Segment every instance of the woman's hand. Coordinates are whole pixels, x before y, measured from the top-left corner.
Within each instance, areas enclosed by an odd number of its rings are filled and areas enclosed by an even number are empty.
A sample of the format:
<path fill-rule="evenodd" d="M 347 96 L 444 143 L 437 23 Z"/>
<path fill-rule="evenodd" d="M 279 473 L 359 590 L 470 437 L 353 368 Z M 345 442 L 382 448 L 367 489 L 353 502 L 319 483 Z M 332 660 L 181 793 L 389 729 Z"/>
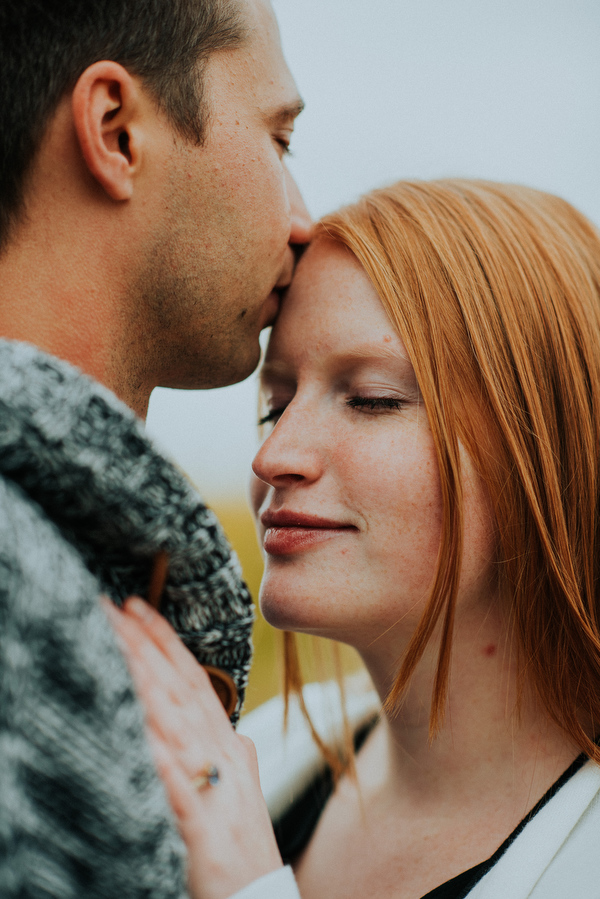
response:
<path fill-rule="evenodd" d="M 140 699 L 145 709 L 149 737 L 158 771 L 163 781 L 189 855 L 189 888 L 194 899 L 225 899 L 254 880 L 282 866 L 268 813 L 261 793 L 254 744 L 248 739 L 235 733 L 205 671 L 183 644 L 166 620 L 141 599 L 130 598 L 121 612 L 110 600 L 104 600 L 106 611 L 119 637 Z M 193 785 L 211 765 L 218 770 L 218 783 Z"/>

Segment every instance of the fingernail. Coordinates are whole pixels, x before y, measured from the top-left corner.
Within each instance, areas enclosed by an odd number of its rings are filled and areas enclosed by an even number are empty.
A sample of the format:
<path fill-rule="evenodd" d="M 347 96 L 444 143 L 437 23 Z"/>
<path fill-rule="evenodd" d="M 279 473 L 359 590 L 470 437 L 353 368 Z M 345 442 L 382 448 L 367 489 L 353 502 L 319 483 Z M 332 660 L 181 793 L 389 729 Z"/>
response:
<path fill-rule="evenodd" d="M 143 600 L 137 597 L 130 597 L 125 602 L 124 607 L 125 611 L 131 614 L 139 620 L 149 622 L 152 618 L 154 613 L 150 606 Z"/>

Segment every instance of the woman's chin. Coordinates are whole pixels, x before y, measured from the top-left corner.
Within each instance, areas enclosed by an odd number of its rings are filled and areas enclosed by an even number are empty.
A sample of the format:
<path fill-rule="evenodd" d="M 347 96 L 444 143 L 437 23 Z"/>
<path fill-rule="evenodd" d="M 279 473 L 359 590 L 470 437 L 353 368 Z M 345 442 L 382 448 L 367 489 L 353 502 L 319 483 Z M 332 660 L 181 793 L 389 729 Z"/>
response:
<path fill-rule="evenodd" d="M 293 614 L 288 602 L 269 595 L 263 596 L 262 590 L 259 603 L 261 612 L 265 620 L 273 627 L 279 630 L 298 630 L 299 626 L 298 616 Z"/>
<path fill-rule="evenodd" d="M 262 584 L 259 599 L 259 606 L 264 619 L 273 627 L 279 630 L 283 630 L 314 633 L 318 628 L 318 609 L 313 610 L 315 614 L 310 614 L 313 603 L 309 597 L 300 596 L 293 590 L 277 590 L 269 589 L 267 583 Z"/>

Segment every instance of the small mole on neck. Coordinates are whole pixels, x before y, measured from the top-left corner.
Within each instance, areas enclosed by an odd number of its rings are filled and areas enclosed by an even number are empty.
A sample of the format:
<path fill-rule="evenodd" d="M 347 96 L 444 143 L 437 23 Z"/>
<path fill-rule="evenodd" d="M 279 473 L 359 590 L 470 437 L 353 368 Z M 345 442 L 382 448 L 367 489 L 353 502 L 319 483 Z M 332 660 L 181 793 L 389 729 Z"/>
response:
<path fill-rule="evenodd" d="M 485 645 L 482 652 L 487 657 L 492 657 L 496 654 L 497 650 L 497 646 L 492 643 Z"/>

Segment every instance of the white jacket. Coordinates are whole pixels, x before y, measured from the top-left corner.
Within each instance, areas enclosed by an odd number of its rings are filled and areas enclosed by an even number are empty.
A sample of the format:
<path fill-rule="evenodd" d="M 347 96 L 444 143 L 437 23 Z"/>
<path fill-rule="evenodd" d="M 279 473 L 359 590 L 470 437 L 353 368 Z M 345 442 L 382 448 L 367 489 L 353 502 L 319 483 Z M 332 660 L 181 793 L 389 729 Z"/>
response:
<path fill-rule="evenodd" d="M 523 829 L 501 857 L 468 894 L 471 899 L 600 899 L 600 767 L 588 761 L 540 810 Z M 272 818 L 277 819 L 310 782 L 324 764 L 296 703 L 291 705 L 287 734 L 282 734 L 283 702 L 277 697 L 243 718 L 239 730 L 252 738 L 257 746 L 261 784 Z M 338 687 L 334 683 L 325 685 L 312 684 L 304 689 L 305 700 L 317 730 L 330 741 L 341 740 L 342 728 Z M 266 876 L 235 895 L 234 899 L 300 899 L 290 868 Z M 350 723 L 355 730 L 377 712 L 378 698 L 372 691 L 349 696 L 347 704 Z"/>

